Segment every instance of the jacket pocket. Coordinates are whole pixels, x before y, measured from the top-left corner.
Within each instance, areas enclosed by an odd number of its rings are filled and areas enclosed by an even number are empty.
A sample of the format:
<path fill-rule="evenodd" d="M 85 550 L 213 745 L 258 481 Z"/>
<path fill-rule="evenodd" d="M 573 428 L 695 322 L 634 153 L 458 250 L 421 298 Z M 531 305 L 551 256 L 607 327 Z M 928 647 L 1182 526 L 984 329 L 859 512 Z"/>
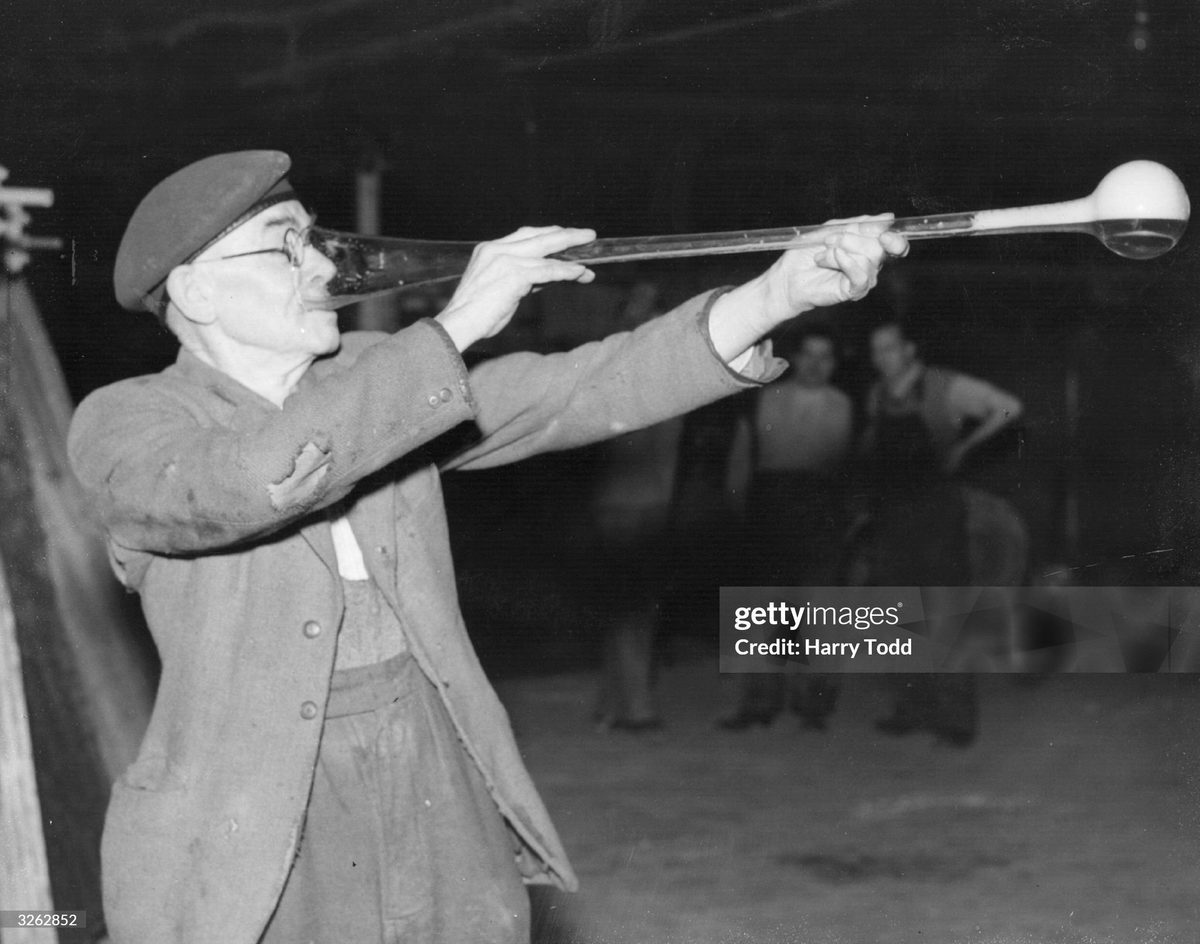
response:
<path fill-rule="evenodd" d="M 101 842 L 101 863 L 104 909 L 112 941 L 179 942 L 189 936 L 173 923 L 178 920 L 196 869 L 188 857 L 190 812 L 187 792 L 181 789 L 153 790 L 127 785 L 122 779 L 114 783 Z M 141 770 L 132 770 L 136 781 Z"/>

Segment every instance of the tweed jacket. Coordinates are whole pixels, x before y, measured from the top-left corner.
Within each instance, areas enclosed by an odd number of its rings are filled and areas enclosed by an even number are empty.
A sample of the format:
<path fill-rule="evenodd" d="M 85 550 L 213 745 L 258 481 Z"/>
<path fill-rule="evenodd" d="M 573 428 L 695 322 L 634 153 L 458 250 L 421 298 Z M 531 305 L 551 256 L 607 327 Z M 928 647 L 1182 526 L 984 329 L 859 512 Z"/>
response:
<path fill-rule="evenodd" d="M 716 357 L 706 328 L 713 292 L 635 330 L 556 355 L 515 354 L 486 361 L 469 372 L 440 325 L 428 320 L 393 334 L 347 333 L 337 354 L 315 361 L 281 409 L 185 351 L 162 373 L 122 381 L 92 393 L 77 409 L 68 442 L 72 465 L 106 526 L 112 563 L 123 584 L 138 592 L 163 665 L 154 710 L 137 759 L 114 786 L 101 845 L 106 915 L 114 944 L 255 944 L 281 892 L 298 842 L 315 764 L 343 604 L 327 509 L 343 501 L 368 569 L 400 617 L 416 660 L 433 684 L 522 849 L 517 859 L 527 880 L 575 889 L 575 878 L 546 810 L 522 764 L 505 712 L 476 660 L 459 611 L 439 477 L 428 448 L 445 432 L 473 420 L 481 436 L 442 467 L 481 468 L 592 442 L 669 417 L 780 374 L 784 364 L 760 349 L 738 375 Z"/>

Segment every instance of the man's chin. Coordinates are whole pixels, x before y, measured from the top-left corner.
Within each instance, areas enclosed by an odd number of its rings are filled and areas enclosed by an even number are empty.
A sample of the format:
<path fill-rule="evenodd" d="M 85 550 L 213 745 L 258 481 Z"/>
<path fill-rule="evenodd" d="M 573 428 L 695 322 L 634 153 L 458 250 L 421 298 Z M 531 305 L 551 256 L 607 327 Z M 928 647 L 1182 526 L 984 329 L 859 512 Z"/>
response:
<path fill-rule="evenodd" d="M 341 340 L 340 333 L 335 326 L 328 334 L 322 334 L 321 339 L 323 342 L 320 353 L 323 354 L 329 354 L 334 353 L 340 348 Z"/>
<path fill-rule="evenodd" d="M 328 311 L 310 310 L 307 333 L 311 340 L 312 350 L 319 354 L 326 354 L 335 352 L 340 346 L 341 341 L 336 312 Z"/>

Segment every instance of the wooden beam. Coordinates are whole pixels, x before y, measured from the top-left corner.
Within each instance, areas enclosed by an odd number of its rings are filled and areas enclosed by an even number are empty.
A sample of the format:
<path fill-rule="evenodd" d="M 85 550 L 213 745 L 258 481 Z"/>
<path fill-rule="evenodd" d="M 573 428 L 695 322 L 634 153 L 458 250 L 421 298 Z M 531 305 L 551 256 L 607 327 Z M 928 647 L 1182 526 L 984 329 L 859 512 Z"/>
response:
<path fill-rule="evenodd" d="M 15 611 L 4 555 L 0 552 L 0 838 L 0 910 L 51 910 L 53 906 L 48 863 L 36 777 L 28 707 L 26 699 Z M 8 313 L 10 283 L 0 275 L 0 497 L 16 498 L 26 478 L 19 425 L 11 408 L 10 385 L 12 362 Z M 25 928 L 0 929 L 1 944 L 34 944 L 38 940 L 57 940 L 57 931 Z M 32 513 L 26 502 L 2 502 L 4 519 L 13 518 Z"/>
<path fill-rule="evenodd" d="M 38 794 L 14 611 L 2 560 L 0 558 L 0 835 L 5 839 L 0 845 L 0 910 L 53 910 L 46 848 L 42 828 L 42 817 Z M 59 939 L 56 930 L 41 928 L 0 928 L 0 944 L 44 944 Z"/>
<path fill-rule="evenodd" d="M 14 710 L 27 730 L 26 736 L 4 734 L 2 744 L 21 744 L 20 752 L 30 760 L 11 764 L 22 780 L 6 786 L 2 800 L 12 824 L 6 822 L 0 849 L 10 879 L 23 885 L 6 893 L 0 908 L 48 910 L 40 874 L 48 876 L 49 894 L 65 910 L 86 912 L 89 924 L 102 920 L 99 868 L 99 841 L 110 784 L 97 750 L 93 729 L 96 719 L 89 713 L 76 659 L 63 624 L 52 572 L 53 567 L 39 508 L 27 437 L 18 404 L 19 370 L 13 313 L 17 282 L 0 277 L 0 510 L 0 560 L 4 582 L 3 610 L 12 650 L 4 659 L 0 687 L 13 704 L 4 708 L 12 718 Z M 7 830 L 19 816 L 24 840 L 12 859 L 7 849 Z M 39 855 L 28 838 L 36 828 L 43 847 Z M 11 929 L 6 929 L 0 943 L 11 944 Z M 37 941 L 47 941 L 47 931 L 39 928 Z M 0 761 L 6 775 L 10 769 L 10 758 Z M 36 793 L 37 805 L 28 802 L 29 789 Z M 22 692 L 18 702 L 12 692 Z"/>

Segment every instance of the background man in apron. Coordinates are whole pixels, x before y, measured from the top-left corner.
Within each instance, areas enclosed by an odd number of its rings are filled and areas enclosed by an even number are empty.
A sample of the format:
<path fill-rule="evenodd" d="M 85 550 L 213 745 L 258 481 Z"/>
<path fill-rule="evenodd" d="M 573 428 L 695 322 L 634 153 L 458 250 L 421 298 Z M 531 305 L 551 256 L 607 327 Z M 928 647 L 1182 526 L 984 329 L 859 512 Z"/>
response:
<path fill-rule="evenodd" d="M 943 368 L 925 366 L 900 322 L 884 322 L 871 331 L 870 344 L 871 360 L 879 376 L 867 399 L 867 425 L 861 445 L 871 478 L 871 522 L 857 582 L 880 586 L 962 586 L 974 583 L 968 544 L 966 495 L 953 477 L 968 454 L 1017 419 L 1023 411 L 1020 399 L 982 380 Z M 885 733 L 902 734 L 924 728 L 950 744 L 964 746 L 974 739 L 977 710 L 973 675 L 944 674 L 904 676 L 893 715 L 876 726 Z"/>

